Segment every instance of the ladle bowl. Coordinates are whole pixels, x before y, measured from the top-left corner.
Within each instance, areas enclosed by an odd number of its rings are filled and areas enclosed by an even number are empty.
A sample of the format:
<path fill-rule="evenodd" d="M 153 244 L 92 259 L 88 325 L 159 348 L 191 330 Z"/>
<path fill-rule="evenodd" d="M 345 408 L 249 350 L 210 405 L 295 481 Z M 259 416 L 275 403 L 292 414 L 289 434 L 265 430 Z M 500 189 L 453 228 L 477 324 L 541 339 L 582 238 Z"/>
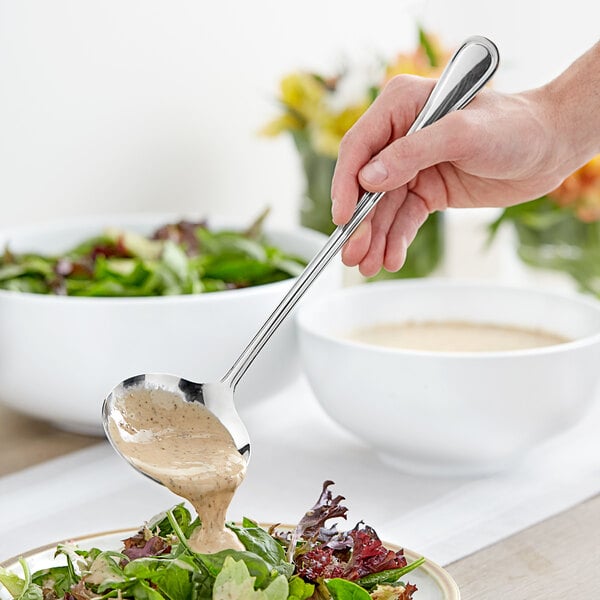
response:
<path fill-rule="evenodd" d="M 249 461 L 251 448 L 249 435 L 235 407 L 234 393 L 238 383 L 263 347 L 316 278 L 339 251 L 364 219 L 383 196 L 383 192 L 367 193 L 361 198 L 350 221 L 334 231 L 323 247 L 311 261 L 235 362 L 231 368 L 219 382 L 207 383 L 197 383 L 169 374 L 148 374 L 135 376 L 118 384 L 106 398 L 103 407 L 103 425 L 108 438 L 114 447 L 137 471 L 141 469 L 121 452 L 111 429 L 111 422 L 120 434 L 130 435 L 126 419 L 120 409 L 120 401 L 124 395 L 140 388 L 151 390 L 159 388 L 172 393 L 187 402 L 200 402 L 215 415 L 229 432 L 239 452 Z M 462 108 L 468 104 L 491 77 L 497 68 L 499 60 L 497 48 L 490 40 L 478 35 L 465 40 L 448 63 L 407 135 L 425 127 L 451 112 Z"/>

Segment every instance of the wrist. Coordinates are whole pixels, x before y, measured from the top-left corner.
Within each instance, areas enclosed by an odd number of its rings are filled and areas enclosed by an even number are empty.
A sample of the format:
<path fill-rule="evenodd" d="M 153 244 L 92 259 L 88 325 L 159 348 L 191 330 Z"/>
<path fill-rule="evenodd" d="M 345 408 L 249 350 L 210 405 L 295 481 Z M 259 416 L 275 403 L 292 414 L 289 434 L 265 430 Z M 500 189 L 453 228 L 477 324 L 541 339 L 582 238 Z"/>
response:
<path fill-rule="evenodd" d="M 545 127 L 550 134 L 556 168 L 562 171 L 561 176 L 565 177 L 600 153 L 600 96 L 600 42 L 563 73 L 545 85 L 532 92 Z"/>

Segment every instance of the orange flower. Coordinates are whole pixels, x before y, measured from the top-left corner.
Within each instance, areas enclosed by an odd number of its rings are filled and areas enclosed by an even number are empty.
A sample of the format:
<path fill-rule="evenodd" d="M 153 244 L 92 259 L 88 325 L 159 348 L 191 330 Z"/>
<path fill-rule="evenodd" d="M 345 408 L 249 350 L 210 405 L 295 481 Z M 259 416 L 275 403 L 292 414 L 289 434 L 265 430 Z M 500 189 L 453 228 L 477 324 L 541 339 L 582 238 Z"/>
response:
<path fill-rule="evenodd" d="M 558 206 L 571 208 L 581 221 L 588 223 L 600 220 L 600 155 L 598 155 L 564 180 L 561 185 L 548 195 Z"/>
<path fill-rule="evenodd" d="M 419 32 L 420 43 L 417 48 L 412 52 L 408 53 L 401 53 L 397 55 L 396 59 L 387 66 L 385 77 L 386 82 L 395 76 L 401 74 L 410 74 L 424 77 L 437 78 L 441 73 L 443 67 L 449 60 L 451 53 L 445 50 L 436 37 L 421 30 Z"/>

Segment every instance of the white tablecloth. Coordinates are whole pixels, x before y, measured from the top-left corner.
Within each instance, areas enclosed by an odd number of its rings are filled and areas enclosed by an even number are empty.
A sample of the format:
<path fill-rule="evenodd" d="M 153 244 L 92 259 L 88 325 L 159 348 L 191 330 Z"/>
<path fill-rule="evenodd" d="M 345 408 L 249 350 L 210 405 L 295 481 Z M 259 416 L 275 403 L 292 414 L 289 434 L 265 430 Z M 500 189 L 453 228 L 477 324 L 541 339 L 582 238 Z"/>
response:
<path fill-rule="evenodd" d="M 233 502 L 229 515 L 232 520 L 245 516 L 265 522 L 296 522 L 318 497 L 324 479 L 335 480 L 334 492 L 344 495 L 349 509 L 349 526 L 362 519 L 376 529 L 382 539 L 411 548 L 437 562 L 447 564 L 556 513 L 600 492 L 600 402 L 579 426 L 539 448 L 511 472 L 479 479 L 431 479 L 404 475 L 381 463 L 370 449 L 334 424 L 319 407 L 304 379 L 299 379 L 292 387 L 243 413 L 253 441 L 253 454 L 246 479 Z M 138 474 L 113 452 L 108 443 L 104 443 L 0 479 L 0 560 L 43 544 L 80 535 L 139 525 L 162 510 L 177 503 L 179 499 L 160 486 Z"/>
<path fill-rule="evenodd" d="M 245 409 L 243 416 L 253 440 L 253 454 L 246 480 L 233 501 L 228 517 L 235 520 L 245 516 L 265 522 L 296 522 L 318 497 L 323 480 L 335 480 L 334 492 L 346 496 L 349 509 L 349 528 L 361 519 L 374 527 L 382 539 L 410 548 L 442 564 L 452 562 L 576 504 L 600 492 L 600 398 L 584 421 L 567 433 L 540 447 L 512 471 L 491 477 L 472 479 L 432 479 L 404 475 L 381 463 L 372 450 L 334 424 L 319 407 L 304 379 L 299 379 L 292 387 L 254 407 Z M 28 549 L 70 537 L 120 528 L 133 528 L 181 499 L 140 475 L 115 454 L 107 442 L 0 479 L 0 561 Z M 561 275 L 531 273 L 515 259 L 510 232 L 506 230 L 490 250 L 484 251 L 487 237 L 486 227 L 496 213 L 480 209 L 447 212 L 445 260 L 438 273 L 446 277 L 483 279 L 572 290 L 573 284 Z"/>

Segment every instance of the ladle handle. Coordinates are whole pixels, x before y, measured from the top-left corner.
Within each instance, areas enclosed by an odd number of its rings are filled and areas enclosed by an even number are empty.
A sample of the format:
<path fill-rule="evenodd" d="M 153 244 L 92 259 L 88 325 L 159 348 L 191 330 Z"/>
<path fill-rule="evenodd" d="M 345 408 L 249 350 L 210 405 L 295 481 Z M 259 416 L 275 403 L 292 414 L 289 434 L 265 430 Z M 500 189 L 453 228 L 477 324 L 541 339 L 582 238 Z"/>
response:
<path fill-rule="evenodd" d="M 495 72 L 499 62 L 498 50 L 494 44 L 485 37 L 474 36 L 465 40 L 448 63 L 419 114 L 406 135 L 413 133 L 431 124 L 450 112 L 463 108 L 487 82 Z M 308 288 L 348 240 L 363 220 L 376 205 L 385 192 L 367 192 L 361 198 L 352 217 L 345 225 L 337 227 L 318 254 L 313 258 L 288 292 L 247 346 L 221 381 L 234 388 L 263 347 Z"/>

